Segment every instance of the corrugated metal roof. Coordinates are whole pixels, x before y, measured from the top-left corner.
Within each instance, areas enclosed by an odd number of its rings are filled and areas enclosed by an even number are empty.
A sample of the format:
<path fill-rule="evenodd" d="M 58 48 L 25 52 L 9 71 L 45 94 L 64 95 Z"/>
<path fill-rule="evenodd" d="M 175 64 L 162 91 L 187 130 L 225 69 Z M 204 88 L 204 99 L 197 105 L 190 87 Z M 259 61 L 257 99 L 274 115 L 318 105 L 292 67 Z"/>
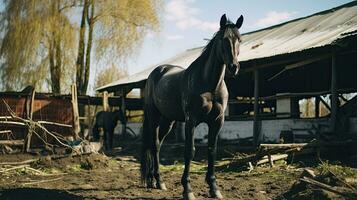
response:
<path fill-rule="evenodd" d="M 239 58 L 240 62 L 269 57 L 301 51 L 309 49 L 321 47 L 332 44 L 336 41 L 352 34 L 357 35 L 357 2 L 355 1 L 336 8 L 317 13 L 310 16 L 297 19 L 277 25 L 253 32 L 242 34 L 242 42 Z M 132 83 L 136 83 L 141 81 L 146 80 L 151 71 L 156 67 L 162 64 L 169 64 L 178 65 L 186 68 L 201 54 L 203 47 L 190 49 L 171 58 L 148 68 L 142 71 L 104 86 L 97 89 L 99 91 L 107 90 L 111 88 Z"/>

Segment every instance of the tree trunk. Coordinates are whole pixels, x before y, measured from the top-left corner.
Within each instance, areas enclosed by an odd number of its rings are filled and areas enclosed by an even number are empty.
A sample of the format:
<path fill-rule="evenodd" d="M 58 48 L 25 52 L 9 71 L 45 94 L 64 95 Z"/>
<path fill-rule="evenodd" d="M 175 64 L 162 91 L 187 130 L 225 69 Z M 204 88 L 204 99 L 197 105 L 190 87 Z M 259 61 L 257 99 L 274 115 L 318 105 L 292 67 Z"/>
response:
<path fill-rule="evenodd" d="M 52 33 L 51 31 L 51 36 L 49 39 L 50 46 L 49 51 L 49 62 L 50 66 L 51 86 L 52 92 L 56 94 L 60 94 L 61 90 L 60 84 L 61 78 L 62 57 L 61 51 L 62 51 L 60 44 L 61 44 L 61 38 L 56 36 L 60 35 L 57 33 L 59 32 L 54 31 Z M 58 1 L 55 1 L 52 5 L 51 9 L 53 13 L 54 11 L 57 15 L 59 11 L 58 9 L 59 5 Z"/>
<path fill-rule="evenodd" d="M 79 95 L 85 95 L 86 93 L 86 88 L 83 87 L 84 83 L 84 71 L 85 65 L 84 61 L 85 51 L 85 42 L 86 22 L 86 18 L 88 14 L 89 2 L 88 0 L 84 0 L 84 2 L 82 14 L 80 29 L 79 43 L 78 48 L 78 53 L 76 65 L 76 80 L 77 90 Z"/>
<path fill-rule="evenodd" d="M 88 33 L 88 38 L 86 50 L 85 68 L 84 71 L 85 71 L 84 76 L 84 82 L 82 86 L 82 90 L 85 91 L 87 90 L 89 79 L 90 69 L 91 53 L 93 37 L 94 21 L 93 22 L 94 14 L 94 2 L 95 1 L 91 0 L 91 9 L 90 14 L 88 11 L 88 15 L 87 20 L 89 28 Z"/>
<path fill-rule="evenodd" d="M 59 79 L 60 74 L 58 74 L 58 70 L 59 71 L 57 68 L 55 55 L 56 53 L 55 42 L 55 38 L 52 38 L 52 41 L 50 41 L 49 56 L 50 71 L 51 81 L 51 88 L 53 93 L 59 94 L 60 92 L 60 77 Z"/>

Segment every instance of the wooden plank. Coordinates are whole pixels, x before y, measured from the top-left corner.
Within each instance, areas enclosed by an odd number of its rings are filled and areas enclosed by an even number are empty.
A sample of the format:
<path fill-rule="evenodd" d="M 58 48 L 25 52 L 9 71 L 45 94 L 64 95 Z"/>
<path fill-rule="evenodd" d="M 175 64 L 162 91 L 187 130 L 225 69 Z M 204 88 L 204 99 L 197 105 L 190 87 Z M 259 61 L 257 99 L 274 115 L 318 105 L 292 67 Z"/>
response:
<path fill-rule="evenodd" d="M 10 130 L 0 130 L 0 134 L 12 134 L 12 131 Z"/>
<path fill-rule="evenodd" d="M 262 157 L 264 158 L 260 160 L 257 162 L 257 166 L 258 165 L 264 164 L 269 162 L 271 166 L 273 166 L 273 162 L 279 160 L 286 159 L 288 156 L 288 154 L 281 154 L 277 155 L 269 155 L 266 157 Z"/>
<path fill-rule="evenodd" d="M 342 190 L 335 187 L 333 187 L 324 183 L 318 181 L 307 177 L 302 177 L 304 178 L 300 178 L 300 181 L 310 184 L 316 187 L 318 187 L 325 190 L 335 193 L 348 198 L 348 199 L 352 199 L 356 200 L 357 198 L 356 194 L 352 191 L 348 190 Z"/>
<path fill-rule="evenodd" d="M 22 122 L 10 121 L 0 121 L 0 124 L 13 125 L 24 126 L 28 126 L 26 124 Z"/>
<path fill-rule="evenodd" d="M 260 147 L 265 148 L 291 148 L 304 147 L 308 145 L 311 145 L 311 143 L 289 143 L 287 144 L 260 144 Z"/>
<path fill-rule="evenodd" d="M 329 91 L 313 92 L 293 93 L 286 93 L 275 95 L 265 97 L 261 97 L 258 99 L 263 100 L 273 100 L 281 98 L 301 97 L 303 98 L 306 97 L 313 97 L 326 95 L 331 93 L 331 90 L 327 90 Z M 338 93 L 352 93 L 357 92 L 357 89 L 355 88 L 349 88 L 347 89 L 337 89 Z"/>
<path fill-rule="evenodd" d="M 54 122 L 42 121 L 37 121 L 38 123 L 46 125 L 51 125 L 65 127 L 71 128 L 74 126 L 71 125 L 59 123 Z"/>
<path fill-rule="evenodd" d="M 8 145 L 12 146 L 10 145 L 17 146 L 23 146 L 24 144 L 24 140 L 0 140 L 0 145 Z"/>

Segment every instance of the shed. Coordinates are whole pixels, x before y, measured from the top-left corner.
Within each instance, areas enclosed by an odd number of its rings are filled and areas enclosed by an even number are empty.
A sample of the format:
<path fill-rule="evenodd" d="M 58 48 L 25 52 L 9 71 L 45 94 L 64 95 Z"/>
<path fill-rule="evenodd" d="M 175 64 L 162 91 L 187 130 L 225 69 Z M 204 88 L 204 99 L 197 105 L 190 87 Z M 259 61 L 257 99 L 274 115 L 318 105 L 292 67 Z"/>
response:
<path fill-rule="evenodd" d="M 293 112 L 298 99 L 310 97 L 315 97 L 316 105 L 324 104 L 331 111 L 328 116 L 329 132 L 337 131 L 339 94 L 357 92 L 357 83 L 354 78 L 357 73 L 357 19 L 357 0 L 337 7 L 256 31 L 242 34 L 242 42 L 239 58 L 241 69 L 237 79 L 226 78 L 226 82 L 230 96 L 230 103 L 237 112 L 246 113 L 246 117 L 254 120 L 253 135 L 256 142 L 261 138 L 260 132 L 262 128 L 261 121 L 267 117 L 264 112 L 264 108 L 275 108 L 268 117 L 277 117 L 276 108 L 277 104 L 282 105 L 287 102 L 291 103 L 289 111 Z M 134 88 L 144 88 L 146 80 L 152 70 L 159 65 L 164 64 L 178 65 L 187 68 L 201 53 L 204 47 L 199 47 L 187 50 L 169 59 L 148 68 L 140 72 L 98 88 L 97 91 L 128 91 Z M 324 95 L 330 95 L 330 104 L 320 97 Z M 349 109 L 357 110 L 356 104 L 349 102 Z M 318 109 L 316 109 L 316 116 L 319 116 Z M 288 99 L 288 101 L 280 101 L 280 99 Z M 291 113 L 289 117 L 297 117 Z"/>

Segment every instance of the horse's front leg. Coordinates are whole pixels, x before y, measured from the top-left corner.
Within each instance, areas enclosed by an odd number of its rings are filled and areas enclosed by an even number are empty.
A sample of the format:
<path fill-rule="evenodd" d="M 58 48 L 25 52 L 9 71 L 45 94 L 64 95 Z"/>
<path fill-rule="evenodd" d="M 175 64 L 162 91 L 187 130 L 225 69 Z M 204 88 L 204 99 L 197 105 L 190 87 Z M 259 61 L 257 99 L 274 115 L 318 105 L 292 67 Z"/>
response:
<path fill-rule="evenodd" d="M 185 123 L 185 149 L 184 154 L 185 166 L 183 175 L 181 181 L 182 184 L 184 189 L 183 194 L 183 198 L 186 200 L 194 200 L 195 198 L 194 193 L 193 195 L 192 189 L 190 183 L 190 163 L 192 160 L 194 156 L 195 151 L 194 142 L 194 130 L 195 124 L 193 120 L 188 119 Z"/>
<path fill-rule="evenodd" d="M 217 146 L 217 142 L 219 131 L 220 131 L 224 121 L 224 117 L 220 117 L 213 122 L 208 124 L 209 125 L 208 140 L 208 167 L 206 175 L 206 181 L 208 184 L 210 189 L 209 192 L 210 196 L 214 198 L 222 199 L 223 197 L 221 193 L 218 189 L 216 184 L 215 171 L 215 165 Z"/>

